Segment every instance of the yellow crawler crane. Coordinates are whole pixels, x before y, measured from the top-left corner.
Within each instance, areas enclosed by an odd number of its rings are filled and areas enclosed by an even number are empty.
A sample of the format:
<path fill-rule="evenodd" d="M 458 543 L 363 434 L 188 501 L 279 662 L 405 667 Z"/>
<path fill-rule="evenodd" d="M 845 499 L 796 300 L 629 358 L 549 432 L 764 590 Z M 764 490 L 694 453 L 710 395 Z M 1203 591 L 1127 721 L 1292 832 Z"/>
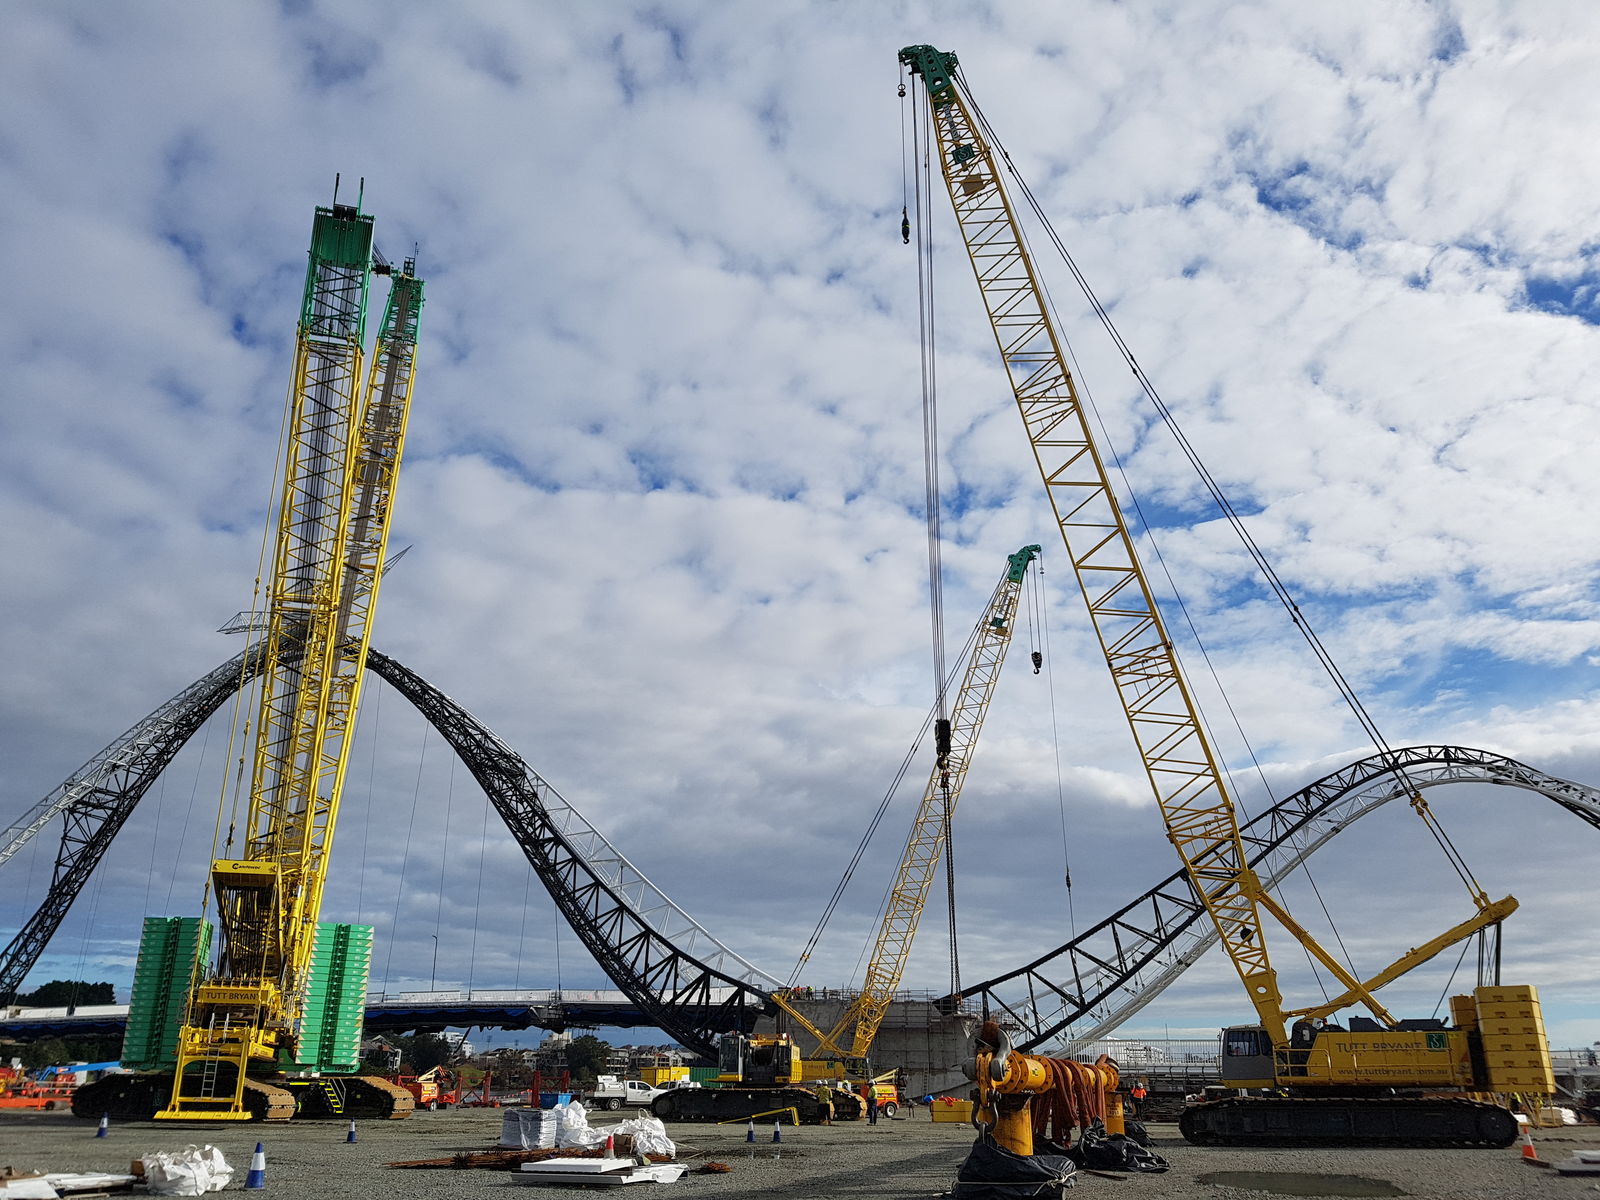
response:
<path fill-rule="evenodd" d="M 1029 565 L 1042 553 L 1039 545 L 1028 545 L 1008 557 L 1006 567 L 976 627 L 973 645 L 948 723 L 936 729 L 936 759 L 900 862 L 860 990 L 829 1032 L 823 1032 L 782 992 L 773 994 L 774 1001 L 818 1042 L 818 1056 L 837 1056 L 855 1070 L 866 1072 L 865 1059 L 901 980 L 931 884 L 944 848 L 949 819 L 953 815 L 1013 634 L 1020 595 Z M 849 1045 L 841 1040 L 851 1030 Z"/>
<path fill-rule="evenodd" d="M 1507 1108 L 1467 1098 L 1470 1092 L 1548 1094 L 1554 1086 L 1534 989 L 1489 988 L 1451 1002 L 1455 1029 L 1395 1020 L 1371 993 L 1455 942 L 1497 923 L 1517 907 L 1513 897 L 1493 903 L 1474 882 L 1469 888 L 1476 912 L 1465 921 L 1409 953 L 1369 981 L 1358 981 L 1267 893 L 1246 859 L 1234 810 L 1162 621 L 1084 411 L 1011 202 L 1000 180 L 1000 162 L 959 78 L 957 57 L 924 44 L 903 48 L 898 61 L 921 79 L 941 171 L 1030 443 L 1100 643 L 1169 836 L 1257 1012 L 1253 1083 L 1279 1093 L 1192 1107 L 1185 1115 L 1184 1135 L 1197 1142 L 1299 1141 L 1510 1145 L 1518 1127 Z M 1347 989 L 1335 1004 L 1286 1011 L 1269 955 L 1263 914 L 1269 914 Z M 1359 1002 L 1374 1015 L 1348 1031 L 1327 1026 L 1328 1010 Z M 1425 822 L 1433 819 L 1419 792 L 1410 801 Z M 1239 1041 L 1225 1039 L 1224 1049 L 1238 1058 Z"/>
<path fill-rule="evenodd" d="M 362 388 L 365 309 L 373 261 L 371 217 L 337 204 L 316 211 L 289 404 L 286 457 L 271 580 L 250 789 L 239 854 L 214 859 L 210 878 L 222 940 L 214 971 L 198 968 L 179 1035 L 170 1101 L 156 1116 L 163 1119 L 239 1120 L 288 1117 L 299 1103 L 344 1115 L 406 1115 L 410 1095 L 379 1080 L 323 1078 L 329 1070 L 352 1069 L 363 997 L 371 929 L 333 926 L 325 956 L 345 985 L 338 995 L 319 994 L 316 1021 L 308 1013 L 308 997 L 329 985 L 309 969 L 323 939 L 318 918 L 386 544 L 411 395 L 422 287 L 410 261 L 395 277 L 366 388 Z M 230 822 L 226 850 L 234 846 L 235 826 Z"/>

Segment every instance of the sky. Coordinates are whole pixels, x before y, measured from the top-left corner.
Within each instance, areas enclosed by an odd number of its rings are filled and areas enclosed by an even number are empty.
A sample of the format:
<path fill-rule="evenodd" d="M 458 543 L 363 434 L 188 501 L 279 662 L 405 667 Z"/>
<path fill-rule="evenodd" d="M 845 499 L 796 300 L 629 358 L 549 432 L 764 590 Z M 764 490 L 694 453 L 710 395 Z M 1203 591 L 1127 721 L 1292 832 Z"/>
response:
<path fill-rule="evenodd" d="M 1506 754 L 1560 777 L 1600 785 L 1600 493 L 1591 483 L 1600 359 L 1600 100 L 1591 85 L 1600 11 L 1587 4 L 1361 2 L 656 3 L 18 4 L 0 53 L 0 606 L 0 826 L 9 824 L 121 731 L 241 648 L 214 630 L 253 599 L 313 207 L 361 194 L 388 259 L 414 253 L 427 289 L 411 427 L 391 546 L 412 548 L 383 586 L 373 642 L 474 711 L 686 911 L 760 968 L 786 979 L 932 701 L 916 253 L 898 234 L 915 176 L 895 53 L 912 42 L 957 52 L 975 99 L 1134 352 L 1392 745 L 1451 742 Z M 1012 551 L 1043 543 L 1042 618 L 1003 675 L 955 820 L 957 920 L 964 983 L 1020 966 L 1161 880 L 1176 867 L 1061 546 L 946 202 L 935 194 L 931 224 L 940 437 L 945 625 L 952 662 Z M 323 917 L 377 925 L 374 988 L 607 986 L 468 777 L 397 696 L 373 685 L 359 722 Z M 1174 635 L 1247 813 L 1373 750 L 1228 532 L 1038 229 L 1029 234 L 1114 458 L 1152 528 Z M 1505 929 L 1504 978 L 1538 985 L 1556 1046 L 1600 1040 L 1591 829 L 1529 792 L 1459 785 L 1430 799 L 1486 891 L 1523 902 Z M 224 711 L 151 789 L 31 978 L 129 979 L 142 916 L 195 913 L 231 755 Z M 1282 893 L 1291 910 L 1370 973 L 1469 914 L 1470 901 L 1413 812 L 1392 804 L 1338 835 Z M 933 751 L 925 745 L 800 981 L 838 987 L 856 980 Z M 1229 966 L 1211 955 L 1138 1016 L 1130 1031 L 1200 1037 L 1250 1014 Z M 34 910 L 56 848 L 54 828 L 0 870 L 0 937 Z M 903 982 L 941 993 L 951 977 L 941 878 Z M 1452 954 L 1389 989 L 1393 1007 L 1421 1017 L 1473 981 Z M 1287 947 L 1277 956 L 1291 1003 L 1317 986 Z"/>

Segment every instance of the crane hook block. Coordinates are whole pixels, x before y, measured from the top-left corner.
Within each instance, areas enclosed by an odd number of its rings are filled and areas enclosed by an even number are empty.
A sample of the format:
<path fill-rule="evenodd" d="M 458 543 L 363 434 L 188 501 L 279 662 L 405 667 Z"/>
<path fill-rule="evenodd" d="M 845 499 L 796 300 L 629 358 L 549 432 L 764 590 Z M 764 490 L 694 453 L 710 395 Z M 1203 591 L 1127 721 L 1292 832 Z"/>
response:
<path fill-rule="evenodd" d="M 908 245 L 910 241 L 911 229 L 907 208 L 903 206 L 901 230 L 903 242 Z"/>
<path fill-rule="evenodd" d="M 1041 673 L 1042 665 L 1042 652 L 1038 651 L 1031 651 L 1031 659 L 1033 667 L 1033 672 L 1036 676 Z"/>
<path fill-rule="evenodd" d="M 951 749 L 952 737 L 951 722 L 945 718 L 939 718 L 935 724 L 936 752 L 938 761 L 942 764 L 948 757 Z"/>

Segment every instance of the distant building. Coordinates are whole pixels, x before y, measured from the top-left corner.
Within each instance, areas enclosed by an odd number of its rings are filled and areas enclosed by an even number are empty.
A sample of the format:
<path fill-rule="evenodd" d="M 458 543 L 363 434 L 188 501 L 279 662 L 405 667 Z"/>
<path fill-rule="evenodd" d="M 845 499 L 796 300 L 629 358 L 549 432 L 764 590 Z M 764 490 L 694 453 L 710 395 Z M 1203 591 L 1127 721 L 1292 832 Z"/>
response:
<path fill-rule="evenodd" d="M 628 1058 L 625 1071 L 627 1077 L 638 1078 L 644 1070 L 683 1066 L 696 1056 L 679 1046 L 627 1046 Z"/>
<path fill-rule="evenodd" d="M 377 1064 L 381 1070 L 391 1073 L 398 1072 L 403 1052 L 386 1038 L 380 1035 L 369 1039 L 361 1043 L 360 1048 L 363 1060 Z"/>

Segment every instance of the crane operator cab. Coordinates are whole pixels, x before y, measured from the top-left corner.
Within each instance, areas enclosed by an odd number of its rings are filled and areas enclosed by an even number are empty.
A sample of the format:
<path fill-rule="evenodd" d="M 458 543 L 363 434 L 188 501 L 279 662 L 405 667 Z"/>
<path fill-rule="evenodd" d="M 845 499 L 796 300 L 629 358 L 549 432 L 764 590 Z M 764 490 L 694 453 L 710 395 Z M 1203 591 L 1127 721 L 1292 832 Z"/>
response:
<path fill-rule="evenodd" d="M 1274 1053 L 1270 1036 L 1264 1026 L 1229 1026 L 1221 1032 L 1221 1073 L 1223 1085 L 1230 1088 L 1252 1089 L 1273 1087 L 1274 1083 Z"/>

